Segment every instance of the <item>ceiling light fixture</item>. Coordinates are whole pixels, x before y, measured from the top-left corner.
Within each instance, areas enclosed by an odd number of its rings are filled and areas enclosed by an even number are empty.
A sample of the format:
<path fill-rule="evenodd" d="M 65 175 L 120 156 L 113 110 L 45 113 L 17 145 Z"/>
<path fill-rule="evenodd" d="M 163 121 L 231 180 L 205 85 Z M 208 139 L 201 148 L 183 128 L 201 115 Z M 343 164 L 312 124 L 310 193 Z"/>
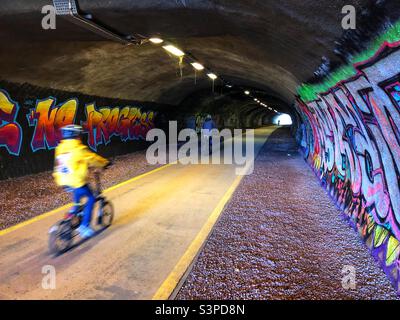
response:
<path fill-rule="evenodd" d="M 164 42 L 165 41 L 161 39 L 156 37 L 153 37 L 148 40 L 154 44 L 160 44 Z"/>
<path fill-rule="evenodd" d="M 193 68 L 199 71 L 204 70 L 204 66 L 199 63 L 195 62 L 194 62 L 190 64 L 194 67 Z"/>
<path fill-rule="evenodd" d="M 248 95 L 251 93 L 247 90 L 243 92 L 247 95 Z"/>
<path fill-rule="evenodd" d="M 184 52 L 172 45 L 166 45 L 162 47 L 164 48 L 164 49 L 170 53 L 178 57 L 182 57 L 186 54 Z"/>
<path fill-rule="evenodd" d="M 210 79 L 214 80 L 217 79 L 217 75 L 216 75 L 213 73 L 208 73 L 207 75 Z"/>

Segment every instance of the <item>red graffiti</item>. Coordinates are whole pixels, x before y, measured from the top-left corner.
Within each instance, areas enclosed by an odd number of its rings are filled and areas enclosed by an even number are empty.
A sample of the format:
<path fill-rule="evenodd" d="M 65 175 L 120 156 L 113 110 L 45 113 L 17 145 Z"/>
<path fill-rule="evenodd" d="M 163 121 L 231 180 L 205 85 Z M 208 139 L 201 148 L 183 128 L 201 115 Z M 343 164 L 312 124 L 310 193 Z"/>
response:
<path fill-rule="evenodd" d="M 73 125 L 77 108 L 77 100 L 73 99 L 67 101 L 60 106 L 54 106 L 55 102 L 55 99 L 49 98 L 49 99 L 38 102 L 35 109 L 30 110 L 32 111 L 27 116 L 30 125 L 35 127 L 34 133 L 31 142 L 32 151 L 36 151 L 40 149 L 51 149 L 57 146 L 61 138 L 59 129 L 64 126 L 72 123 Z"/>
<path fill-rule="evenodd" d="M 19 109 L 18 105 L 9 98 L 7 93 L 1 90 L 0 91 L 0 147 L 5 147 L 9 153 L 15 155 L 19 155 L 22 141 L 22 130 L 20 126 L 16 121 L 17 114 Z"/>

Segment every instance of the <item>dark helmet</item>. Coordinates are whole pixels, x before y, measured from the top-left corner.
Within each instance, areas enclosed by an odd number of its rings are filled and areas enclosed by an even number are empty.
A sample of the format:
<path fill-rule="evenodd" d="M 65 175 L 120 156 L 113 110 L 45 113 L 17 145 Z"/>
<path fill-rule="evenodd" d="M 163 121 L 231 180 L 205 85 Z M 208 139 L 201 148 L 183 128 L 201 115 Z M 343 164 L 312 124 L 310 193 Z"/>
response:
<path fill-rule="evenodd" d="M 62 126 L 61 131 L 62 139 L 73 139 L 77 138 L 82 134 L 83 130 L 83 129 L 81 126 L 77 125 L 68 125 L 63 127 Z"/>

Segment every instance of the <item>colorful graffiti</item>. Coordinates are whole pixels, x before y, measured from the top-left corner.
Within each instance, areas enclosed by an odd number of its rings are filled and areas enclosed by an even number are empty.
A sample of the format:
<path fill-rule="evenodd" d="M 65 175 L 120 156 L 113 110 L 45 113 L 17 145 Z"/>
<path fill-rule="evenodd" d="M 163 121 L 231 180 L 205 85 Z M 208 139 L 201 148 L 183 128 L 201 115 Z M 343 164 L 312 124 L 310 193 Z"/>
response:
<path fill-rule="evenodd" d="M 31 110 L 27 117 L 29 125 L 34 127 L 34 132 L 31 143 L 32 151 L 36 151 L 42 149 L 52 149 L 56 147 L 61 138 L 59 129 L 64 126 L 75 122 L 75 119 L 78 103 L 77 99 L 72 99 L 56 107 L 56 98 L 49 98 L 45 100 L 38 101 L 35 108 Z"/>
<path fill-rule="evenodd" d="M 121 141 L 145 139 L 147 132 L 154 127 L 154 120 L 155 114 L 153 111 L 143 112 L 140 108 L 134 107 L 106 107 L 96 108 L 95 103 L 92 103 L 85 106 L 85 110 L 86 120 L 79 121 L 84 129 L 84 133 L 87 134 L 87 142 L 90 148 L 96 151 L 99 144 L 109 144 L 114 136 L 119 137 Z M 78 100 L 74 98 L 68 100 L 58 105 L 55 98 L 50 97 L 45 99 L 37 101 L 35 107 L 30 109 L 26 117 L 29 126 L 33 128 L 33 133 L 31 139 L 30 145 L 33 152 L 40 150 L 50 150 L 55 148 L 59 142 L 61 138 L 59 129 L 66 125 L 76 123 L 79 104 Z M 0 148 L 5 147 L 9 154 L 16 156 L 20 154 L 23 136 L 23 132 L 21 127 L 17 120 L 19 109 L 18 104 L 11 99 L 6 91 L 0 90 Z"/>
<path fill-rule="evenodd" d="M 87 121 L 82 123 L 83 128 L 88 135 L 88 144 L 92 149 L 96 150 L 97 146 L 103 143 L 107 145 L 110 141 L 111 137 L 115 136 L 119 136 L 122 141 L 132 140 L 145 139 L 147 132 L 154 127 L 154 112 L 143 112 L 138 108 L 134 107 L 114 108 L 99 108 L 97 111 L 95 104 L 90 104 L 86 106 L 86 111 Z"/>
<path fill-rule="evenodd" d="M 16 102 L 12 101 L 7 92 L 0 90 L 0 147 L 5 147 L 10 154 L 14 155 L 18 155 L 20 151 L 22 139 L 22 130 L 16 119 L 19 108 L 18 104 Z"/>
<path fill-rule="evenodd" d="M 303 140 L 300 144 L 304 147 L 305 155 L 337 204 L 357 229 L 380 261 L 396 287 L 399 291 L 400 216 L 400 97 L 400 73 L 396 67 L 400 62 L 400 45 L 385 43 L 372 59 L 356 65 L 357 75 L 332 87 L 328 92 L 320 93 L 317 99 L 306 103 L 299 99 L 297 106 L 303 118 Z"/>

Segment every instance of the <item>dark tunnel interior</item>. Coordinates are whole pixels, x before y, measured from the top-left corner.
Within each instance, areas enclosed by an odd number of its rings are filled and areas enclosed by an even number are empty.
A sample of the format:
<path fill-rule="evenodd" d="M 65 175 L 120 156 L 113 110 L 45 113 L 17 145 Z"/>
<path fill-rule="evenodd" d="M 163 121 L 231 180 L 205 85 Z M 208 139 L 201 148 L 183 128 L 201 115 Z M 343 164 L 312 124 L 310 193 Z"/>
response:
<path fill-rule="evenodd" d="M 80 10 L 91 14 L 103 24 L 124 35 L 158 36 L 175 45 L 218 74 L 213 93 L 211 82 L 202 71 L 197 73 L 195 85 L 193 68 L 185 62 L 179 67 L 178 59 L 169 56 L 159 46 L 148 43 L 138 46 L 126 46 L 108 41 L 63 19 L 58 19 L 56 30 L 43 31 L 40 25 L 41 15 L 38 9 L 50 1 L 37 1 L 33 4 L 26 0 L 2 1 L 0 26 L 3 31 L 0 36 L 2 43 L 6 43 L 6 49 L 0 52 L 2 64 L 1 78 L 16 83 L 28 83 L 36 86 L 111 98 L 153 102 L 172 105 L 171 112 L 179 110 L 179 115 L 191 108 L 201 111 L 202 106 L 209 107 L 211 102 L 216 108 L 210 111 L 229 121 L 227 114 L 241 116 L 235 120 L 246 127 L 259 124 L 272 117 L 273 111 L 256 105 L 252 99 L 242 94 L 245 89 L 251 91 L 252 95 L 278 111 L 293 115 L 293 104 L 297 86 L 310 77 L 317 68 L 323 55 L 331 55 L 335 39 L 343 32 L 337 22 L 340 17 L 340 8 L 349 1 L 308 1 L 300 3 L 296 1 L 235 1 L 97 1 L 79 0 Z M 368 1 L 350 1 L 359 7 Z M 305 22 L 303 16 L 309 9 L 315 14 L 307 13 L 308 18 Z"/>
<path fill-rule="evenodd" d="M 296 111 L 292 108 L 297 87 L 309 78 L 320 65 L 322 56 L 327 56 L 334 61 L 340 60 L 333 52 L 335 40 L 341 36 L 340 17 L 340 8 L 347 4 L 353 4 L 358 8 L 365 6 L 369 1 L 304 1 L 300 3 L 293 0 L 277 1 L 128 1 L 97 1 L 79 0 L 80 11 L 90 13 L 95 20 L 123 35 L 157 36 L 173 44 L 217 74 L 214 93 L 210 81 L 203 72 L 196 72 L 196 82 L 193 68 L 187 62 L 180 66 L 177 57 L 169 57 L 159 46 L 148 43 L 139 46 L 123 45 L 111 42 L 64 19 L 57 19 L 57 29 L 44 31 L 40 23 L 43 16 L 39 9 L 50 2 L 44 0 L 32 2 L 21 0 L 6 0 L 1 3 L 0 39 L 6 46 L 0 53 L 2 64 L 1 77 L 5 80 L 16 83 L 28 83 L 36 86 L 110 98 L 152 102 L 171 105 L 171 114 L 178 110 L 180 115 L 192 108 L 200 111 L 202 105 L 209 106 L 208 101 L 217 107 L 210 111 L 226 119 L 230 115 L 240 115 L 240 119 L 235 119 L 245 126 L 257 125 L 272 117 L 274 110 L 256 106 L 250 97 L 243 96 L 243 91 L 248 90 L 256 97 L 279 112 L 290 114 L 296 120 Z M 394 17 L 398 9 L 391 10 L 389 2 L 387 11 Z"/>
<path fill-rule="evenodd" d="M 24 197 L 50 197 L 56 186 L 48 187 L 61 138 L 61 128 L 68 125 L 79 127 L 83 147 L 106 158 L 118 159 L 120 167 L 109 174 L 107 190 L 123 190 L 119 205 L 124 214 L 117 222 L 117 231 L 126 222 L 133 231 L 131 200 L 123 197 L 133 191 L 122 180 L 132 176 L 149 177 L 147 170 L 157 171 L 164 188 L 145 189 L 154 181 L 143 179 L 141 203 L 137 205 L 138 217 L 147 210 L 155 214 L 154 232 L 165 227 L 170 236 L 175 229 L 167 219 L 159 222 L 152 205 L 169 206 L 169 212 L 175 212 L 175 204 L 168 199 L 170 189 L 176 191 L 176 199 L 184 203 L 188 190 L 199 196 L 196 203 L 200 207 L 210 199 L 217 201 L 207 208 L 207 214 L 217 208 L 223 209 L 230 197 L 236 196 L 228 209 L 234 212 L 251 211 L 249 222 L 256 224 L 255 237 L 260 235 L 271 221 L 284 221 L 275 224 L 282 232 L 273 236 L 286 246 L 285 238 L 279 237 L 289 229 L 298 231 L 287 246 L 301 251 L 315 228 L 319 228 L 309 249 L 315 247 L 326 253 L 341 256 L 334 246 L 325 245 L 325 232 L 344 249 L 349 236 L 325 215 L 340 213 L 361 238 L 380 265 L 398 294 L 400 290 L 400 70 L 400 6 L 398 0 L 138 0 L 0 0 L 0 182 L 16 188 L 25 177 L 29 186 L 46 186 L 26 191 Z M 178 129 L 191 128 L 198 135 L 207 119 L 212 119 L 218 129 L 253 129 L 256 150 L 253 162 L 261 155 L 252 181 L 237 180 L 232 167 L 220 169 L 186 169 L 179 181 L 179 171 L 161 176 L 161 169 L 146 163 L 144 151 L 150 144 L 145 135 L 152 129 L 168 130 L 171 120 L 178 122 Z M 333 267 L 313 251 L 306 263 L 318 274 Z M 343 25 L 343 8 L 351 6 L 357 11 L 357 28 L 346 29 Z M 55 27 L 45 28 L 43 22 L 50 5 L 55 12 Z M 13 206 L 29 210 L 4 186 L 7 192 L 8 210 Z M 279 265 L 280 259 L 264 259 L 260 264 Z M 68 203 L 61 195 L 51 209 Z M 296 230 L 298 220 L 307 225 L 308 231 Z M 251 221 L 253 207 L 262 223 Z M 185 214 L 192 205 L 185 202 L 180 209 Z M 202 179 L 216 190 L 203 190 Z M 13 216 L 10 226 L 14 223 L 24 223 L 22 218 Z M 182 147 L 178 142 L 172 143 L 167 133 L 168 146 Z M 0 213 L 0 235 L 3 221 L 9 220 Z M 230 267 L 235 278 L 242 270 Z M 174 239 L 176 245 L 186 249 L 180 240 Z M 100 190 L 94 201 L 103 201 Z M 284 261 L 298 261 L 295 254 Z M 130 161 L 131 166 L 125 173 L 123 166 Z M 186 229 L 177 227 L 181 235 L 186 235 Z M 36 219 L 38 209 L 27 218 Z M 286 255 L 287 249 L 279 248 L 281 256 Z M 227 201 L 213 199 L 214 193 Z M 342 238 L 336 237 L 337 228 L 341 230 Z M 240 151 L 247 144 L 240 139 Z M 284 202 L 287 192 L 291 201 Z M 278 210 L 287 204 L 286 212 Z M 222 220 L 230 229 L 232 224 Z M 192 174 L 199 180 L 193 183 Z M 235 187 L 242 191 L 234 194 Z"/>

